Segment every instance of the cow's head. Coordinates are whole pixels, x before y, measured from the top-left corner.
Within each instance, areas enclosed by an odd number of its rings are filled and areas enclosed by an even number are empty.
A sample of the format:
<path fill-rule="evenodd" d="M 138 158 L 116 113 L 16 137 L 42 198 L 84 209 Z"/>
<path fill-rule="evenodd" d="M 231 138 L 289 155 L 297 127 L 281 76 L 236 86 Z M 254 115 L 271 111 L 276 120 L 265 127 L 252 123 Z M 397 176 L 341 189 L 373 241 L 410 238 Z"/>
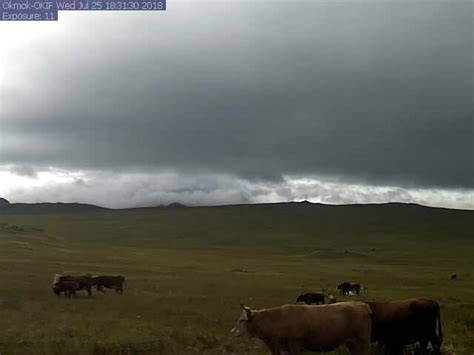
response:
<path fill-rule="evenodd" d="M 251 308 L 247 306 L 241 304 L 242 312 L 240 317 L 235 324 L 231 331 L 231 333 L 238 337 L 244 336 L 251 337 L 253 336 L 253 316 Z"/>
<path fill-rule="evenodd" d="M 304 295 L 302 294 L 298 296 L 296 300 L 296 302 L 300 302 L 304 301 Z"/>
<path fill-rule="evenodd" d="M 57 285 L 53 285 L 53 289 L 52 287 L 54 294 L 56 294 L 58 296 L 60 295 L 60 291 L 61 291 L 59 287 Z"/>

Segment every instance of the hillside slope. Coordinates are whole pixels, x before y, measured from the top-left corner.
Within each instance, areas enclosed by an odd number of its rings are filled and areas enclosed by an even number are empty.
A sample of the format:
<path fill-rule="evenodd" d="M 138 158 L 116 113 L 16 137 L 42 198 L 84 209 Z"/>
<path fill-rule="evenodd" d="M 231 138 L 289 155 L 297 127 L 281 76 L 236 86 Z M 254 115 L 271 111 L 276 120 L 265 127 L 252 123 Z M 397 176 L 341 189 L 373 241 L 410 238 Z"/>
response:
<path fill-rule="evenodd" d="M 15 214 L 4 215 L 14 224 L 21 225 L 26 224 L 48 230 L 53 233 L 84 241 L 91 240 L 104 242 L 164 245 L 186 244 L 190 246 L 223 246 L 230 245 L 291 247 L 312 245 L 315 241 L 336 244 L 341 241 L 355 245 L 363 241 L 384 243 L 393 240 L 453 240 L 466 239 L 471 240 L 474 236 L 474 211 L 439 209 L 410 204 L 352 205 L 337 206 L 305 203 L 281 203 L 273 204 L 170 208 L 165 207 L 123 210 L 106 210 L 94 206 L 56 205 L 18 206 Z M 47 214 L 47 218 L 40 217 Z"/>

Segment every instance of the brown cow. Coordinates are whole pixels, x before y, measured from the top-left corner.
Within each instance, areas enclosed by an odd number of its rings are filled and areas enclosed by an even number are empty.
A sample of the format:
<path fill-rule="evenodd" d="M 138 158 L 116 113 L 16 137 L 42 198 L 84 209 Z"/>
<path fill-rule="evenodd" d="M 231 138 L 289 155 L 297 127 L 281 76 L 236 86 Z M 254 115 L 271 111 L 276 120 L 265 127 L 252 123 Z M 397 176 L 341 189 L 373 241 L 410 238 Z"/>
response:
<path fill-rule="evenodd" d="M 77 282 L 69 281 L 65 281 L 61 282 L 57 282 L 53 284 L 53 292 L 58 296 L 60 296 L 61 292 L 67 297 L 76 296 L 76 291 L 79 287 L 79 285 Z"/>
<path fill-rule="evenodd" d="M 243 306 L 242 315 L 235 325 L 231 332 L 237 336 L 258 337 L 264 342 L 273 355 L 279 355 L 287 351 L 292 355 L 299 355 L 305 350 L 317 352 L 328 352 L 336 349 L 342 345 L 346 345 L 351 355 L 367 355 L 369 351 L 371 324 L 371 312 L 369 306 L 361 302 L 343 302 L 329 305 L 285 305 L 273 308 L 258 310 L 252 310 L 248 307 Z"/>
<path fill-rule="evenodd" d="M 120 275 L 97 275 L 92 277 L 92 282 L 98 291 L 105 293 L 104 286 L 105 288 L 114 289 L 118 293 L 123 294 L 123 285 L 125 281 L 124 276 Z"/>
<path fill-rule="evenodd" d="M 88 296 L 92 296 L 92 277 L 89 275 L 81 275 L 77 276 L 69 275 L 60 275 L 56 274 L 54 279 L 53 284 L 69 282 L 77 283 L 77 287 L 75 291 L 79 291 L 84 290 L 87 292 Z"/>
<path fill-rule="evenodd" d="M 366 302 L 370 307 L 372 311 L 372 325 L 371 342 L 379 342 L 384 344 L 391 353 L 397 354 L 402 353 L 405 345 L 413 344 L 419 342 L 421 350 L 425 352 L 430 341 L 435 354 L 440 354 L 440 349 L 442 342 L 442 334 L 440 312 L 439 304 L 435 301 L 423 298 L 418 298 L 392 302 L 376 302 L 374 301 Z"/>
<path fill-rule="evenodd" d="M 302 294 L 297 297 L 296 302 L 303 302 L 307 304 L 307 305 L 314 304 L 325 304 L 325 295 L 321 293 L 313 292 L 308 293 Z"/>

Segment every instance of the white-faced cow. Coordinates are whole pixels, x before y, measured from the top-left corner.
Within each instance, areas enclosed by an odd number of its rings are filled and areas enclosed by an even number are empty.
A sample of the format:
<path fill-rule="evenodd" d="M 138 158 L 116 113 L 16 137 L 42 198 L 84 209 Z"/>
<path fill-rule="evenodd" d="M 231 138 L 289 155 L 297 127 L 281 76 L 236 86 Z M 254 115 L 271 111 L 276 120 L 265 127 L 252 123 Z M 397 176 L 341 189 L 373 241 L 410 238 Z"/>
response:
<path fill-rule="evenodd" d="M 69 281 L 64 281 L 62 282 L 57 282 L 53 284 L 53 292 L 58 296 L 60 296 L 62 292 L 66 297 L 76 296 L 77 295 L 76 291 L 79 289 L 79 285 L 77 282 Z"/>
<path fill-rule="evenodd" d="M 367 304 L 360 302 L 343 302 L 329 305 L 285 305 L 273 308 L 258 310 L 252 310 L 244 305 L 241 316 L 232 330 L 233 335 L 240 336 L 257 337 L 263 341 L 273 355 L 279 355 L 287 353 L 294 355 L 301 355 L 303 351 L 326 352 L 332 351 L 343 345 L 347 346 L 350 354 L 355 355 L 367 355 L 369 351 L 371 324 L 371 311 Z"/>
<path fill-rule="evenodd" d="M 92 293 L 91 291 L 92 285 L 92 277 L 89 275 L 62 275 L 56 274 L 53 281 L 53 292 L 59 296 L 62 291 L 66 295 L 75 295 L 77 291 L 85 290 L 90 297 Z"/>

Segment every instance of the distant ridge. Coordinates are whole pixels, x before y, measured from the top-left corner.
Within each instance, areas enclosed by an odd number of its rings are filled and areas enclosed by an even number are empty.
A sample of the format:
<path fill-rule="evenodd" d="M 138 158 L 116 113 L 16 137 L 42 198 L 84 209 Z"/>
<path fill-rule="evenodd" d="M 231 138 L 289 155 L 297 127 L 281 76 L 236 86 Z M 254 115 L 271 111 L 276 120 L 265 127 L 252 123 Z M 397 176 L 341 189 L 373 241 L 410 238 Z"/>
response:
<path fill-rule="evenodd" d="M 194 206 L 194 208 L 234 207 L 242 206 L 289 206 L 291 205 L 296 206 L 307 207 L 336 208 L 367 207 L 365 208 L 376 207 L 387 207 L 398 208 L 407 207 L 424 209 L 441 210 L 464 211 L 470 211 L 474 212 L 474 210 L 466 209 L 461 209 L 442 207 L 421 205 L 416 203 L 394 202 L 370 203 L 359 203 L 337 204 L 328 204 L 317 202 L 312 202 L 305 200 L 301 201 L 277 202 L 262 203 L 242 204 L 212 205 L 214 206 Z"/>
<path fill-rule="evenodd" d="M 0 201 L 0 214 L 43 214 L 66 213 L 79 213 L 92 212 L 105 211 L 109 209 L 90 204 L 72 203 L 64 203 L 60 202 L 52 203 L 48 202 L 40 203 L 9 203 L 5 204 L 1 202 L 2 198 Z"/>
<path fill-rule="evenodd" d="M 455 209 L 440 207 L 436 207 L 426 206 L 414 203 L 393 202 L 360 204 L 361 203 L 347 204 L 333 204 L 313 203 L 308 200 L 270 203 L 242 204 L 213 205 L 207 206 L 189 206 L 176 202 L 171 203 L 167 205 L 162 205 L 147 207 L 137 207 L 116 209 L 101 207 L 96 205 L 79 203 L 46 202 L 38 203 L 11 203 L 4 198 L 0 198 L 0 214 L 43 214 L 66 213 L 77 213 L 111 211 L 148 211 L 196 209 L 227 209 L 244 208 L 248 209 L 269 208 L 303 210 L 309 209 L 314 210 L 337 210 L 341 209 L 389 211 L 404 210 L 436 210 L 457 211 L 474 212 L 470 210 Z"/>
<path fill-rule="evenodd" d="M 187 206 L 183 204 L 175 202 L 173 203 L 172 203 L 166 206 L 168 208 L 172 208 L 176 209 L 187 208 Z"/>

